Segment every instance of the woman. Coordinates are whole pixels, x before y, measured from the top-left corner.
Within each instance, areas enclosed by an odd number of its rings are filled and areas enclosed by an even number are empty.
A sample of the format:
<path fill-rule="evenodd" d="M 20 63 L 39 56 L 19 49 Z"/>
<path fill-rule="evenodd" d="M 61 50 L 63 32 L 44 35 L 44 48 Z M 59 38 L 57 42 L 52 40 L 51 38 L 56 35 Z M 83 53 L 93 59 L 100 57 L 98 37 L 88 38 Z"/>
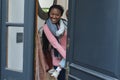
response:
<path fill-rule="evenodd" d="M 65 68 L 66 51 L 66 44 L 67 32 L 66 21 L 62 19 L 61 18 L 63 14 L 64 10 L 62 6 L 60 5 L 52 5 L 49 10 L 48 15 L 48 19 L 46 21 L 45 25 L 43 27 L 43 33 L 42 37 L 43 41 L 42 39 L 43 43 L 43 52 L 45 56 L 47 64 L 48 64 L 48 70 L 47 70 L 51 75 L 52 76 L 58 79 L 59 80 L 65 80 L 65 71 L 64 66 Z"/>

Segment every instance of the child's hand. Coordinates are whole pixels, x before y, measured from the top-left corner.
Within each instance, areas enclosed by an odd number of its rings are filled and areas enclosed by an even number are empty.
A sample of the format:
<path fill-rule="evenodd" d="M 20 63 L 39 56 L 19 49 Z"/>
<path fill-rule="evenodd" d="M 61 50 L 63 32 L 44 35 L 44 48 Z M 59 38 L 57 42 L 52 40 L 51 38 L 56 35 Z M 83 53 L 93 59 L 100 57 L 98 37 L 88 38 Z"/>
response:
<path fill-rule="evenodd" d="M 56 70 L 52 73 L 51 77 L 52 76 L 57 79 L 58 77 L 60 72 L 59 72 Z"/>

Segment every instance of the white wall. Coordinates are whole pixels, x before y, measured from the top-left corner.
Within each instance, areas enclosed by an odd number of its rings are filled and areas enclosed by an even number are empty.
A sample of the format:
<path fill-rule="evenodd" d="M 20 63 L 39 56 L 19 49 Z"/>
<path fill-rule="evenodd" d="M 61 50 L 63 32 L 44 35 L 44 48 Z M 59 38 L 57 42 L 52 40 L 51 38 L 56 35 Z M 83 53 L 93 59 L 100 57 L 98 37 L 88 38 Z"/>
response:
<path fill-rule="evenodd" d="M 66 18 L 66 14 L 65 16 L 66 11 L 68 8 L 68 0 L 57 0 L 57 4 L 59 4 L 63 6 L 65 11 L 64 10 L 63 18 L 67 19 Z"/>

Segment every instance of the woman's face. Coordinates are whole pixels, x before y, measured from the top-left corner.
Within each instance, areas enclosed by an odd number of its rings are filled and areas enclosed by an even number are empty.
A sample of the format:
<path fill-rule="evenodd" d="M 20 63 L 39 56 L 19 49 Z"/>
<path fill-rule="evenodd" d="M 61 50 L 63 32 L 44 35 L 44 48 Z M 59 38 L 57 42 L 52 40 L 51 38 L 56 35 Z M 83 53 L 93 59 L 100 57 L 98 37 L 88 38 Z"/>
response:
<path fill-rule="evenodd" d="M 59 21 L 62 15 L 61 16 L 61 11 L 59 9 L 53 8 L 52 10 L 51 8 L 50 14 L 50 18 L 53 24 L 54 22 L 54 24 L 57 23 Z"/>

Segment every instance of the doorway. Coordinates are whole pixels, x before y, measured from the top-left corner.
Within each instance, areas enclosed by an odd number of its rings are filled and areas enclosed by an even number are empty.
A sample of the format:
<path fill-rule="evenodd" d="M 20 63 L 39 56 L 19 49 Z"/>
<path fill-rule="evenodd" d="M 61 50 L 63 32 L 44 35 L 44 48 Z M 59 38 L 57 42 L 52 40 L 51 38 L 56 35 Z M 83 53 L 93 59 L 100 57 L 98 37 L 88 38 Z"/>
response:
<path fill-rule="evenodd" d="M 6 0 L 0 0 L 0 35 L 0 57 L 0 74 L 1 80 L 33 80 L 33 65 L 34 47 L 34 31 L 35 9 L 35 0 L 23 0 L 19 1 L 13 0 L 12 1 Z"/>

